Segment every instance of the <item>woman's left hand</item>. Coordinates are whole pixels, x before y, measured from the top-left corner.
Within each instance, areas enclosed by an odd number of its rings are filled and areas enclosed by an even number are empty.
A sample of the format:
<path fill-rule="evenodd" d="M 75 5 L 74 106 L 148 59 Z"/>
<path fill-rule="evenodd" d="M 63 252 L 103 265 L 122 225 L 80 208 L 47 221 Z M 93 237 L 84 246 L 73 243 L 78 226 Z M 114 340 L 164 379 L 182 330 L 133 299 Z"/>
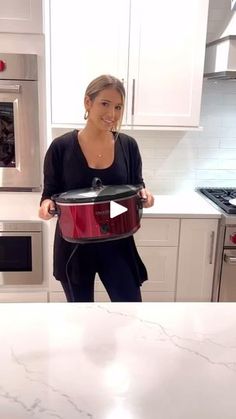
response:
<path fill-rule="evenodd" d="M 139 191 L 140 198 L 141 197 L 143 200 L 143 207 L 146 208 L 152 207 L 154 204 L 154 198 L 152 194 L 145 188 L 144 188 Z"/>

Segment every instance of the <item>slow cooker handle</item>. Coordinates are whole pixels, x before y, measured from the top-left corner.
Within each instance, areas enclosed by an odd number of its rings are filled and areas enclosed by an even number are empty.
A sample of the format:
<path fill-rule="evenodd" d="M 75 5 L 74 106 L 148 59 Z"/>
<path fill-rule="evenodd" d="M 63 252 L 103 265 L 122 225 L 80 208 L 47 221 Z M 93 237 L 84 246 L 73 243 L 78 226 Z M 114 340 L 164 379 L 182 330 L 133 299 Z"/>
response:
<path fill-rule="evenodd" d="M 92 181 L 92 188 L 96 190 L 98 189 L 102 189 L 103 187 L 103 185 L 101 179 L 97 177 L 94 177 Z"/>
<path fill-rule="evenodd" d="M 54 216 L 59 216 L 59 208 L 57 206 L 56 201 L 56 197 L 59 195 L 53 195 L 51 198 L 51 199 L 54 203 L 55 207 L 54 209 L 50 209 L 49 208 L 48 213 Z"/>
<path fill-rule="evenodd" d="M 50 214 L 54 216 L 59 216 L 59 212 L 57 208 L 53 209 L 49 209 L 48 212 Z"/>

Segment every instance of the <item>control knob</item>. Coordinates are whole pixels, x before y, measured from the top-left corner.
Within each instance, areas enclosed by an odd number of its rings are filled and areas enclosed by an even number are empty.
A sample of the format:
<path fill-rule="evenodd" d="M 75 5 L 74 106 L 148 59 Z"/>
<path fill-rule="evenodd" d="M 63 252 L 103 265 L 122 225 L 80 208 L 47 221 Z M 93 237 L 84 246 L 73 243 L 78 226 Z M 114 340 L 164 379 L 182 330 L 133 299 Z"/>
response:
<path fill-rule="evenodd" d="M 4 71 L 6 67 L 6 63 L 2 60 L 0 60 L 0 71 Z"/>
<path fill-rule="evenodd" d="M 231 234 L 230 237 L 230 241 L 234 244 L 236 244 L 236 232 L 235 232 Z"/>

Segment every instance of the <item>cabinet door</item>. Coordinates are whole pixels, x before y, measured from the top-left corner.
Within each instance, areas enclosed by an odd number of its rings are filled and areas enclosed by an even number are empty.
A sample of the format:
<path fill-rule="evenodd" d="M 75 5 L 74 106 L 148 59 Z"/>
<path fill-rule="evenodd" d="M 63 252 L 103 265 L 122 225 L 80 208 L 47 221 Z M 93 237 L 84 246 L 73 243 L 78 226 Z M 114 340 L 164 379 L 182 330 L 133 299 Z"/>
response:
<path fill-rule="evenodd" d="M 208 0 L 179 0 L 175 2 L 171 2 L 164 0 L 148 0 L 148 2 L 141 0 L 133 0 L 131 11 L 131 26 L 129 76 L 128 107 L 129 123 L 136 125 L 183 126 L 198 126 L 199 120 L 202 84 L 208 9 Z"/>
<path fill-rule="evenodd" d="M 177 247 L 152 247 L 146 246 L 144 247 L 139 247 L 137 248 L 141 258 L 143 261 L 147 269 L 149 279 L 143 283 L 142 288 L 142 292 L 149 291 L 171 292 L 175 293 L 176 279 L 177 255 Z"/>
<path fill-rule="evenodd" d="M 0 28 L 1 32 L 18 33 L 42 33 L 43 30 L 42 25 L 42 1 L 40 0 L 0 0 Z"/>
<path fill-rule="evenodd" d="M 213 280 L 215 253 L 218 221 L 213 219 L 183 219 L 181 223 L 179 257 L 177 283 L 177 288 L 176 301 L 211 301 Z"/>
<path fill-rule="evenodd" d="M 103 74 L 111 74 L 127 82 L 129 25 L 129 0 L 120 0 L 119 4 L 113 0 L 87 0 L 83 2 L 76 0 L 69 0 L 65 1 L 51 0 L 51 76 L 52 98 L 52 124 L 79 124 L 84 123 L 84 91 L 91 80 Z"/>
<path fill-rule="evenodd" d="M 141 223 L 141 227 L 134 236 L 135 241 L 138 246 L 152 246 L 156 247 L 163 246 L 161 247 L 173 246 L 178 246 L 179 230 L 179 219 L 150 218 L 142 218 Z"/>

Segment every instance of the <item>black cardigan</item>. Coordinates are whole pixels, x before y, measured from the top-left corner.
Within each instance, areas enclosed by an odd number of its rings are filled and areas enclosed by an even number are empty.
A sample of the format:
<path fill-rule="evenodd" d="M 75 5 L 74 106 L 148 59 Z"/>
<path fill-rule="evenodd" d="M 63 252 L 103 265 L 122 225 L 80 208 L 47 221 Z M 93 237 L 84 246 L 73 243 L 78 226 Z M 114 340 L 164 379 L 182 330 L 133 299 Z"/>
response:
<path fill-rule="evenodd" d="M 61 193 L 70 190 L 91 187 L 91 182 L 94 177 L 99 177 L 104 185 L 113 184 L 119 184 L 144 185 L 142 174 L 142 163 L 140 153 L 136 141 L 130 136 L 120 133 L 116 139 L 114 160 L 111 166 L 105 169 L 93 169 L 89 167 L 78 142 L 78 131 L 74 130 L 63 135 L 55 139 L 51 144 L 46 154 L 44 162 L 44 187 L 40 203 L 45 199 L 50 199 L 53 194 Z M 74 244 L 64 240 L 60 232 L 59 223 L 57 223 L 54 242 L 54 256 L 53 273 L 56 279 L 67 283 L 66 270 L 66 264 L 74 248 Z M 124 239 L 116 240 L 117 244 L 121 247 L 133 271 L 138 284 L 141 285 L 143 281 L 147 280 L 147 271 L 137 251 L 133 236 Z M 115 264 L 115 256 L 114 254 L 112 242 L 106 242 L 106 244 L 101 243 L 80 245 L 78 246 L 85 246 L 82 252 L 78 252 L 78 255 L 83 253 L 83 257 L 86 257 L 86 246 L 103 246 L 106 251 L 106 260 Z M 79 277 L 80 267 L 80 256 L 76 258 L 73 257 L 71 262 L 72 268 L 77 274 L 74 276 Z M 115 270 L 120 268 L 114 266 Z"/>
<path fill-rule="evenodd" d="M 118 135 L 115 146 L 115 155 L 113 164 L 108 169 L 93 169 L 89 168 L 81 149 L 77 137 L 79 131 L 75 130 L 55 139 L 51 144 L 46 154 L 44 164 L 44 187 L 41 200 L 50 199 L 53 194 L 60 193 L 73 189 L 90 187 L 93 177 L 100 177 L 104 185 L 109 184 L 121 184 L 144 185 L 142 174 L 142 163 L 140 153 L 136 141 L 131 137 L 122 133 Z"/>

